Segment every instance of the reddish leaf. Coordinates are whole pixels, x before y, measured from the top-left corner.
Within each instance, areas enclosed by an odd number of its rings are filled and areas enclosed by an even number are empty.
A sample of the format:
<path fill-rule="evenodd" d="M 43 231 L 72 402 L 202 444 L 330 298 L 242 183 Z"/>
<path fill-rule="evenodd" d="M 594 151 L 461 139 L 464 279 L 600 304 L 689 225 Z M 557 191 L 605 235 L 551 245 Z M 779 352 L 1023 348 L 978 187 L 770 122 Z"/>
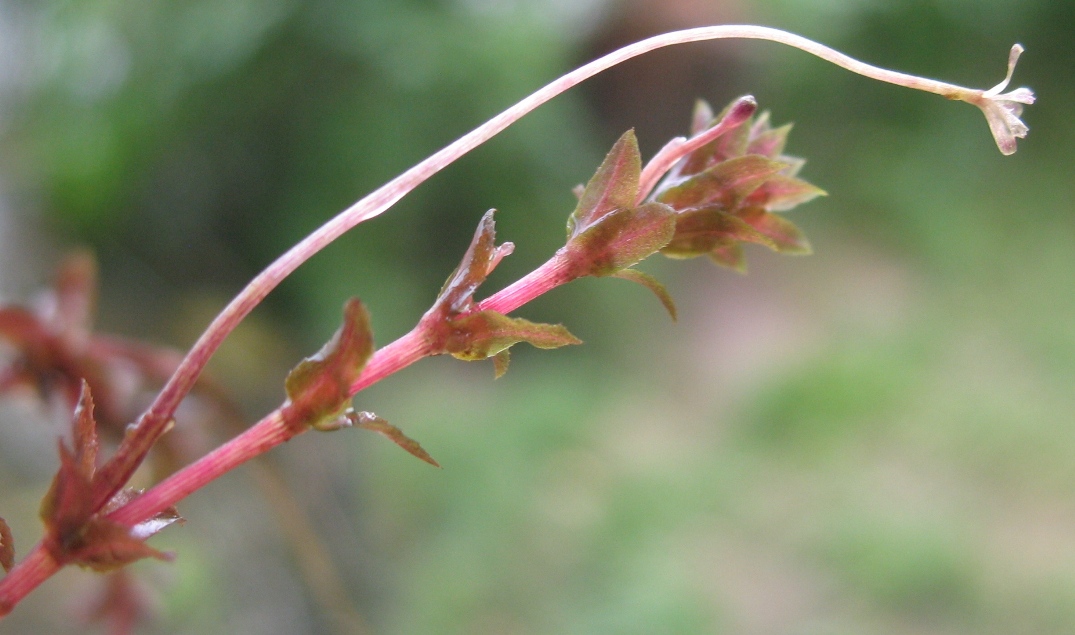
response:
<path fill-rule="evenodd" d="M 654 277 L 641 271 L 635 269 L 627 268 L 613 274 L 615 277 L 630 281 L 641 285 L 653 292 L 658 298 L 673 320 L 677 320 L 677 312 L 673 299 L 664 286 Z"/>
<path fill-rule="evenodd" d="M 714 263 L 730 268 L 740 273 L 746 273 L 746 263 L 740 243 L 733 241 L 727 241 L 716 246 L 707 254 Z"/>
<path fill-rule="evenodd" d="M 84 524 L 97 510 L 93 508 L 94 479 L 96 471 L 96 458 L 98 447 L 95 422 L 93 418 L 93 400 L 88 385 L 84 381 L 81 397 L 75 411 L 73 426 L 74 450 L 69 449 L 62 439 L 58 445 L 61 464 L 50 488 L 41 502 L 40 514 L 50 533 L 56 537 L 62 547 L 74 540 Z"/>
<path fill-rule="evenodd" d="M 711 106 L 704 100 L 697 100 L 692 115 L 692 121 L 690 129 L 691 137 L 696 136 L 713 125 L 716 121 Z"/>
<path fill-rule="evenodd" d="M 2 517 L 0 520 L 0 567 L 6 572 L 10 570 L 14 565 L 15 552 L 13 535 L 9 527 Z"/>
<path fill-rule="evenodd" d="M 714 207 L 709 207 L 681 213 L 677 217 L 676 230 L 673 239 L 660 251 L 667 256 L 674 258 L 690 258 L 707 254 L 719 248 L 742 241 L 761 243 L 775 249 L 776 247 L 768 237 L 759 231 L 745 220 Z"/>
<path fill-rule="evenodd" d="M 407 436 L 398 428 L 372 413 L 366 412 L 356 412 L 351 411 L 348 416 L 354 426 L 360 428 L 376 432 L 387 438 L 401 448 L 417 458 L 435 467 L 441 467 L 437 461 L 423 449 L 419 443 Z"/>
<path fill-rule="evenodd" d="M 586 230 L 607 215 L 617 210 L 634 207 L 638 191 L 642 165 L 636 137 L 632 129 L 623 134 L 610 151 L 581 194 L 577 207 L 568 219 L 567 236 L 569 241 Z"/>
<path fill-rule="evenodd" d="M 756 207 L 741 210 L 738 215 L 746 222 L 767 238 L 769 246 L 779 253 L 801 255 L 805 255 L 812 252 L 811 246 L 801 231 L 795 225 L 778 215 L 767 212 L 760 208 Z"/>
<path fill-rule="evenodd" d="M 145 540 L 161 531 L 172 524 L 185 522 L 183 518 L 179 515 L 177 509 L 173 506 L 159 512 L 152 517 L 130 528 L 130 534 L 137 539 Z M 107 515 L 132 501 L 143 493 L 141 489 L 127 488 L 118 493 L 102 510 L 101 515 Z"/>
<path fill-rule="evenodd" d="M 494 357 L 498 377 L 506 371 L 508 358 L 505 354 L 510 346 L 520 342 L 525 342 L 543 350 L 582 343 L 563 326 L 535 323 L 519 318 L 511 318 L 494 311 L 482 311 L 463 315 L 451 321 L 451 332 L 444 345 L 444 351 L 461 360 L 476 361 Z"/>
<path fill-rule="evenodd" d="M 440 292 L 435 306 L 452 313 L 462 312 L 471 306 L 475 292 L 502 259 L 513 251 L 514 245 L 509 242 L 495 246 L 495 223 L 494 218 L 495 210 L 489 210 L 481 219 L 471 243 L 460 264 L 447 279 Z"/>
<path fill-rule="evenodd" d="M 656 196 L 656 200 L 669 205 L 677 211 L 704 206 L 719 206 L 726 210 L 732 210 L 744 199 L 771 177 L 787 167 L 787 164 L 778 162 L 759 155 L 747 155 L 723 161 L 700 173 L 678 184 L 666 189 Z"/>
<path fill-rule="evenodd" d="M 174 556 L 155 549 L 146 544 L 142 538 L 135 536 L 130 528 L 103 517 L 95 517 L 84 523 L 77 540 L 65 546 L 67 548 L 64 561 L 86 567 L 99 572 L 112 571 L 143 558 L 154 558 L 162 560 L 171 560 Z"/>
<path fill-rule="evenodd" d="M 292 425 L 334 429 L 333 423 L 350 404 L 350 387 L 358 377 L 374 350 L 373 337 L 369 321 L 369 314 L 359 300 L 353 298 L 345 304 L 343 324 L 319 352 L 303 360 L 290 372 L 285 381 L 288 403 L 285 409 L 285 416 Z"/>
<path fill-rule="evenodd" d="M 761 114 L 751 130 L 751 137 L 746 150 L 746 154 L 756 154 L 775 159 L 779 158 L 785 147 L 788 136 L 793 126 L 789 124 L 773 129 L 768 124 L 769 112 Z"/>
<path fill-rule="evenodd" d="M 104 623 L 106 632 L 116 634 L 134 633 L 139 621 L 143 620 L 153 613 L 153 601 L 149 594 L 130 573 L 121 570 L 106 576 L 103 590 L 92 602 L 86 612 L 90 623 Z"/>
<path fill-rule="evenodd" d="M 74 438 L 75 456 L 80 472 L 91 479 L 96 469 L 96 461 L 99 448 L 96 423 L 94 417 L 94 405 L 88 382 L 83 381 L 79 401 L 74 411 Z"/>
<path fill-rule="evenodd" d="M 57 330 L 72 342 L 78 345 L 84 344 L 90 334 L 96 305 L 97 285 L 97 264 L 91 253 L 82 251 L 74 253 L 65 258 L 57 273 L 54 290 L 56 300 L 55 319 Z"/>
<path fill-rule="evenodd" d="M 678 173 L 685 175 L 691 175 L 699 173 L 721 162 L 745 154 L 752 122 L 748 120 L 732 128 L 693 153 L 685 159 Z M 726 106 L 717 116 L 713 117 L 703 125 L 699 126 L 700 118 L 707 112 L 713 112 L 705 102 L 699 102 L 706 107 L 701 108 L 697 104 L 692 121 L 692 136 L 715 125 L 723 119 L 732 105 Z"/>
<path fill-rule="evenodd" d="M 627 207 L 614 210 L 575 235 L 568 243 L 567 248 L 576 267 L 575 276 L 608 276 L 630 267 L 656 252 L 670 241 L 675 231 L 676 219 L 674 211 L 666 205 L 659 203 L 648 203 L 638 207 Z"/>
<path fill-rule="evenodd" d="M 46 345 L 49 335 L 48 331 L 37 316 L 31 312 L 20 307 L 5 307 L 0 310 L 0 337 L 6 339 L 14 346 L 20 349 L 24 349 L 34 347 L 39 348 Z"/>
<path fill-rule="evenodd" d="M 744 206 L 758 206 L 770 211 L 787 211 L 818 196 L 826 195 L 825 191 L 803 180 L 782 174 L 776 174 L 767 180 L 742 201 Z"/>

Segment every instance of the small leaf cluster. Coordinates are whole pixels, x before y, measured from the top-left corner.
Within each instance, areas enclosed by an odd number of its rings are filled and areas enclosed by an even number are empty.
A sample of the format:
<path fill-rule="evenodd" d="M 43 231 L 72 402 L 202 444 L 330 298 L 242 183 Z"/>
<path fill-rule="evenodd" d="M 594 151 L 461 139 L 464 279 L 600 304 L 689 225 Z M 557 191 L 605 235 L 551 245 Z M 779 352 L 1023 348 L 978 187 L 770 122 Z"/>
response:
<path fill-rule="evenodd" d="M 791 124 L 773 128 L 767 111 L 734 127 L 685 157 L 673 167 L 651 195 L 651 200 L 671 206 L 676 212 L 675 234 L 661 249 L 661 253 L 672 258 L 707 256 L 717 263 L 741 271 L 746 269 L 741 243 L 758 243 L 783 254 L 808 254 L 811 250 L 809 243 L 800 230 L 780 214 L 826 192 L 796 176 L 806 161 L 783 154 Z M 693 116 L 692 134 L 698 135 L 721 120 L 724 114 L 714 117 L 710 105 L 699 101 Z"/>
<path fill-rule="evenodd" d="M 73 421 L 72 448 L 61 440 L 59 444 L 60 468 L 41 504 L 40 515 L 46 527 L 46 537 L 43 543 L 57 562 L 76 564 L 98 571 L 110 571 L 145 557 L 169 559 L 168 555 L 148 546 L 144 540 L 180 519 L 173 507 L 132 528 L 108 519 L 107 515 L 140 494 L 137 490 L 123 489 L 111 496 L 104 506 L 97 505 L 101 492 L 113 489 L 108 475 L 97 469 L 97 458 L 99 446 L 93 401 L 88 384 L 84 383 Z"/>
<path fill-rule="evenodd" d="M 285 390 L 288 398 L 282 410 L 283 417 L 295 435 L 309 428 L 324 432 L 347 427 L 356 427 L 371 430 L 384 436 L 414 456 L 437 467 L 438 463 L 415 441 L 387 421 L 369 412 L 355 412 L 351 406 L 351 387 L 358 379 L 374 351 L 374 342 L 369 313 L 359 299 L 352 298 L 345 304 L 343 324 L 318 353 L 304 359 L 290 372 L 285 381 Z"/>
<path fill-rule="evenodd" d="M 422 319 L 421 324 L 433 355 L 447 353 L 460 360 L 475 361 L 492 358 L 496 377 L 502 376 L 508 368 L 510 347 L 522 341 L 542 349 L 550 349 L 582 342 L 561 325 L 535 323 L 521 318 L 513 318 L 492 310 L 476 310 L 474 293 L 504 257 L 510 254 L 515 246 L 511 243 L 495 244 L 495 210 L 489 210 L 483 217 L 460 264 L 445 282 L 434 304 Z"/>

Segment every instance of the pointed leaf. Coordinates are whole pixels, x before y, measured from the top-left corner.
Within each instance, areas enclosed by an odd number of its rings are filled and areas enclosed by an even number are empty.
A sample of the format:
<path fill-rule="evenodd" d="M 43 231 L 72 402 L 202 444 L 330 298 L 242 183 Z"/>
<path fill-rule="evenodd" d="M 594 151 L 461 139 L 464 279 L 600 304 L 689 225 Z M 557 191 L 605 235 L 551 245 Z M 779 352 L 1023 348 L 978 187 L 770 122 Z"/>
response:
<path fill-rule="evenodd" d="M 654 277 L 639 270 L 628 268 L 613 274 L 615 277 L 639 284 L 645 287 L 655 294 L 669 314 L 673 321 L 677 321 L 677 312 L 673 299 L 664 286 Z"/>
<path fill-rule="evenodd" d="M 69 541 L 71 535 L 78 533 L 87 519 L 96 511 L 93 507 L 93 493 L 98 442 L 94 417 L 94 403 L 88 383 L 83 380 L 81 395 L 74 411 L 72 424 L 74 449 L 69 449 L 61 439 L 58 444 L 61 465 L 48 491 L 41 502 L 40 515 L 46 526 L 62 543 Z"/>
<path fill-rule="evenodd" d="M 132 534 L 132 529 L 103 517 L 95 517 L 86 523 L 79 535 L 76 543 L 68 546 L 66 561 L 100 572 L 109 572 L 141 559 L 152 558 L 163 560 L 172 560 L 174 556 L 152 548 L 141 539 Z"/>
<path fill-rule="evenodd" d="M 84 379 L 81 388 L 81 395 L 74 411 L 74 437 L 75 455 L 79 470 L 88 478 L 92 478 L 96 469 L 96 460 L 99 447 L 96 426 L 94 418 L 94 404 L 88 383 Z"/>
<path fill-rule="evenodd" d="M 374 347 L 369 315 L 362 303 L 354 297 L 345 304 L 343 325 L 318 353 L 303 360 L 291 371 L 284 383 L 289 402 L 284 414 L 294 426 L 308 425 L 316 428 L 327 420 L 334 420 L 350 403 L 350 386 L 356 381 L 373 352 Z"/>
<path fill-rule="evenodd" d="M 769 238 L 743 219 L 714 207 L 709 207 L 681 213 L 677 217 L 676 230 L 673 239 L 660 251 L 664 255 L 675 258 L 689 258 L 707 254 L 719 247 L 732 243 L 743 241 L 760 243 L 775 249 L 776 245 Z"/>
<path fill-rule="evenodd" d="M 131 527 L 130 534 L 137 539 L 144 540 L 158 533 L 172 524 L 185 522 L 173 505 L 159 512 L 152 517 Z M 132 488 L 125 488 L 115 495 L 103 509 L 102 515 L 106 516 L 113 511 L 122 507 L 142 494 L 143 490 Z"/>
<path fill-rule="evenodd" d="M 494 379 L 498 379 L 504 375 L 507 371 L 510 363 L 510 349 L 506 348 L 493 356 L 494 370 Z"/>
<path fill-rule="evenodd" d="M 781 216 L 767 212 L 760 208 L 748 208 L 737 213 L 741 218 L 770 240 L 766 244 L 776 251 L 785 254 L 804 255 L 812 253 L 812 249 L 804 234 L 793 224 Z"/>
<path fill-rule="evenodd" d="M 602 218 L 618 209 L 633 207 L 638 193 L 642 165 L 636 137 L 633 130 L 629 130 L 617 141 L 583 191 L 578 204 L 568 221 L 567 236 L 569 240 L 586 230 Z"/>
<path fill-rule="evenodd" d="M 742 156 L 746 150 L 752 122 L 748 119 L 719 136 L 711 142 L 687 156 L 680 170 L 680 174 L 689 175 L 697 174 L 719 163 L 729 159 Z M 692 134 L 696 134 L 715 125 L 722 120 L 736 103 L 734 100 L 706 125 Z M 692 129 L 698 120 L 699 113 L 696 109 Z"/>
<path fill-rule="evenodd" d="M 577 266 L 576 277 L 591 275 L 598 277 L 612 275 L 639 262 L 659 250 L 671 240 L 675 232 L 676 216 L 672 208 L 660 203 L 648 203 L 639 207 L 618 209 L 606 215 L 570 240 L 567 247 L 572 261 Z"/>
<path fill-rule="evenodd" d="M 0 310 L 0 338 L 5 339 L 17 348 L 24 348 L 34 346 L 43 346 L 49 337 L 49 333 L 38 317 L 31 312 L 20 307 L 5 307 Z"/>
<path fill-rule="evenodd" d="M 709 103 L 700 99 L 696 101 L 692 116 L 692 121 L 690 129 L 690 133 L 692 137 L 697 135 L 712 126 L 716 122 L 712 108 Z"/>
<path fill-rule="evenodd" d="M 747 206 L 758 206 L 770 211 L 786 211 L 819 196 L 827 195 L 825 191 L 803 180 L 782 174 L 776 174 L 767 180 L 744 200 L 743 204 Z"/>
<path fill-rule="evenodd" d="M 97 267 L 95 259 L 89 252 L 81 251 L 72 254 L 65 258 L 57 273 L 54 289 L 57 304 L 55 319 L 61 333 L 66 337 L 77 343 L 82 343 L 89 337 L 96 306 L 97 284 Z"/>
<path fill-rule="evenodd" d="M 788 136 L 793 126 L 792 124 L 786 124 L 778 128 L 772 129 L 767 126 L 759 130 L 757 126 L 752 131 L 751 137 L 746 150 L 746 154 L 756 154 L 778 160 L 785 147 Z M 767 112 L 764 114 L 767 123 Z"/>
<path fill-rule="evenodd" d="M 681 183 L 665 190 L 657 196 L 655 200 L 669 205 L 678 211 L 700 206 L 719 206 L 726 210 L 732 210 L 750 194 L 767 180 L 785 168 L 787 164 L 771 160 L 759 155 L 748 155 L 721 162 Z"/>
<path fill-rule="evenodd" d="M 80 468 L 80 462 L 62 441 L 58 445 L 61 464 L 49 490 L 42 500 L 39 513 L 48 531 L 55 536 L 61 545 L 67 543 L 73 535 L 77 535 L 85 522 L 97 510 L 93 510 L 93 486 L 92 475 L 85 475 Z M 58 559 L 62 559 L 62 554 L 57 555 Z"/>
<path fill-rule="evenodd" d="M 434 306 L 450 313 L 456 313 L 464 311 L 472 304 L 475 291 L 484 281 L 502 259 L 513 251 L 514 245 L 508 242 L 498 247 L 495 243 L 495 223 L 494 218 L 495 210 L 491 209 L 482 217 L 471 243 L 460 264 L 447 279 L 438 295 L 438 300 Z"/>
<path fill-rule="evenodd" d="M 379 433 L 415 457 L 435 467 L 442 467 L 421 446 L 418 442 L 408 437 L 398 428 L 372 413 L 366 412 L 350 413 L 354 426 Z"/>
<path fill-rule="evenodd" d="M 582 342 L 561 325 L 554 325 L 534 323 L 521 318 L 511 318 L 494 311 L 482 311 L 461 316 L 451 322 L 452 332 L 445 345 L 445 351 L 462 360 L 475 361 L 495 356 L 516 343 L 525 342 L 542 349 L 550 349 Z"/>
<path fill-rule="evenodd" d="M 730 268 L 741 274 L 746 274 L 746 264 L 742 248 L 740 243 L 733 241 L 727 241 L 726 243 L 718 244 L 708 255 L 711 260 L 716 264 Z"/>
<path fill-rule="evenodd" d="M 0 520 L 0 567 L 6 572 L 10 570 L 14 565 L 15 553 L 13 536 L 9 527 L 2 517 Z"/>

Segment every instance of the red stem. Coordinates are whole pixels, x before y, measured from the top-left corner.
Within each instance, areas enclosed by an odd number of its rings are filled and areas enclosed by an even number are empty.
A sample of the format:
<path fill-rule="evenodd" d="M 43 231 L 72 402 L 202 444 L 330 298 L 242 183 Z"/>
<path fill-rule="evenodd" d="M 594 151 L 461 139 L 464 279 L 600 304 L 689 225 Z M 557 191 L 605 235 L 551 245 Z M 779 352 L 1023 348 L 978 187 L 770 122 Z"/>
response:
<path fill-rule="evenodd" d="M 42 543 L 38 543 L 0 582 L 0 620 L 9 613 L 17 603 L 60 569 L 62 565 L 54 559 Z"/>

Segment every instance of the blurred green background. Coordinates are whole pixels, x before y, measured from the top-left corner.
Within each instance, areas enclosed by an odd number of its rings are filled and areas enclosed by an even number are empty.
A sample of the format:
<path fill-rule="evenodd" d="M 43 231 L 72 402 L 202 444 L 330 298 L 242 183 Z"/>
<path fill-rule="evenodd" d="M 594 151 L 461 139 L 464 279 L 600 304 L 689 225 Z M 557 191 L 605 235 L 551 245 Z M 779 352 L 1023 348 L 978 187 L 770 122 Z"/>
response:
<path fill-rule="evenodd" d="M 1069 0 L 738 0 L 402 0 L 0 1 L 0 291 L 5 302 L 26 301 L 70 247 L 92 246 L 102 264 L 101 328 L 185 348 L 246 279 L 338 210 L 558 75 L 612 47 L 661 31 L 703 24 L 746 22 L 787 28 L 883 66 L 986 89 L 1000 80 L 1011 43 L 1027 46 L 1013 85 L 1033 87 L 1041 101 L 1024 113 L 1031 132 L 1014 157 L 1000 156 L 977 109 L 860 78 L 791 49 L 760 41 L 688 45 L 625 64 L 544 107 L 307 263 L 259 308 L 220 353 L 212 368 L 253 420 L 279 403 L 286 370 L 332 334 L 345 298 L 358 294 L 370 307 L 379 344 L 410 330 L 456 263 L 483 211 L 497 207 L 499 237 L 518 246 L 482 290 L 488 294 L 538 265 L 561 244 L 573 186 L 587 179 L 620 132 L 635 126 L 646 156 L 686 127 L 698 96 L 719 107 L 740 94 L 753 93 L 778 123 L 795 121 L 788 152 L 809 158 L 802 175 L 831 193 L 790 215 L 811 236 L 816 255 L 793 259 L 749 249 L 747 277 L 698 261 L 645 263 L 677 297 L 682 319 L 673 325 L 646 291 L 615 280 L 582 280 L 520 310 L 521 317 L 567 324 L 587 345 L 559 351 L 517 350 L 511 372 L 494 384 L 491 365 L 427 359 L 358 396 L 357 407 L 376 411 L 422 442 L 445 468 L 432 470 L 372 434 L 305 435 L 272 455 L 327 553 L 342 599 L 310 587 L 255 474 L 244 467 L 179 506 L 188 524 L 167 530 L 153 544 L 179 552 L 176 563 L 136 566 L 158 611 L 146 633 L 344 633 L 334 600 L 362 615 L 349 632 L 430 633 L 1061 634 L 1075 630 L 1075 124 L 1075 5 Z M 24 403 L 0 407 L 0 508 L 24 553 L 40 533 L 35 509 L 55 465 L 56 426 L 34 421 Z M 85 632 L 76 618 L 93 592 L 94 576 L 67 570 L 32 596 L 0 628 L 3 633 Z"/>

